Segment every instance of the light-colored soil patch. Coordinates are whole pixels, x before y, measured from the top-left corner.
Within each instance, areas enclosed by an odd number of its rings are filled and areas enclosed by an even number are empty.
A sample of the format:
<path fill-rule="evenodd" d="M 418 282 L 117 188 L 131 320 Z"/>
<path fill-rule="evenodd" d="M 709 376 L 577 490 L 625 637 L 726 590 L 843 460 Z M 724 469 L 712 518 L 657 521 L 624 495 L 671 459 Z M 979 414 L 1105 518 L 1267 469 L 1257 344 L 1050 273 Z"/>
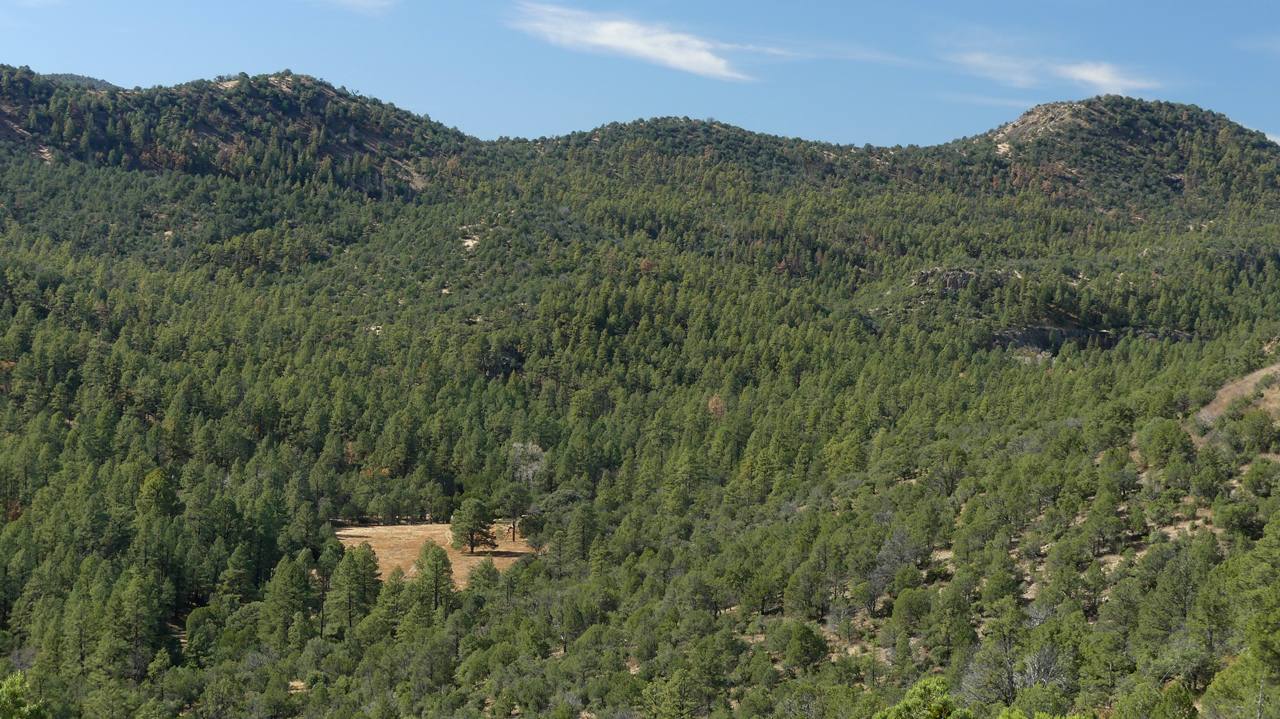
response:
<path fill-rule="evenodd" d="M 415 574 L 413 566 L 422 546 L 429 541 L 445 548 L 452 565 L 455 584 L 465 588 L 470 572 L 491 554 L 496 567 L 501 570 L 511 566 L 523 555 L 534 553 L 521 536 L 512 542 L 509 526 L 495 525 L 494 530 L 498 537 L 498 548 L 489 551 L 479 550 L 473 555 L 464 550 L 460 551 L 451 547 L 452 535 L 449 524 L 405 524 L 401 525 L 377 525 L 341 527 L 336 530 L 337 537 L 346 547 L 353 547 L 367 541 L 376 553 L 381 576 L 385 579 L 395 567 L 400 567 L 409 578 Z"/>
<path fill-rule="evenodd" d="M 392 159 L 393 164 L 400 170 L 401 178 L 407 180 L 412 188 L 419 191 L 426 188 L 428 184 L 427 180 L 414 170 L 411 164 L 405 161 L 401 160 Z"/>
<path fill-rule="evenodd" d="M 1260 369 L 1241 378 L 1228 383 L 1218 390 L 1213 400 L 1199 411 L 1199 416 L 1207 424 L 1212 424 L 1227 408 L 1233 399 L 1251 396 L 1258 382 L 1264 376 L 1272 373 L 1280 375 L 1280 362 Z M 1280 382 L 1270 388 L 1263 391 L 1263 397 L 1254 404 L 1255 408 L 1265 409 L 1274 415 L 1280 408 Z"/>
<path fill-rule="evenodd" d="M 180 626 L 169 621 L 166 626 L 171 636 L 178 640 L 181 648 L 185 650 L 187 646 L 187 633 L 184 626 Z"/>
<path fill-rule="evenodd" d="M 1121 554 L 1113 553 L 1105 554 L 1097 558 L 1105 572 L 1109 573 L 1115 570 L 1123 560 L 1123 556 Z"/>
<path fill-rule="evenodd" d="M 1184 534 L 1190 536 L 1200 529 L 1206 527 L 1215 534 L 1222 534 L 1224 530 L 1219 527 L 1206 524 L 1202 522 L 1185 520 L 1172 526 L 1161 527 L 1161 531 L 1171 540 L 1175 540 Z"/>
<path fill-rule="evenodd" d="M 953 563 L 954 551 L 951 549 L 940 549 L 932 551 L 932 559 L 934 563 L 941 567 L 946 571 L 954 574 L 955 568 Z"/>
<path fill-rule="evenodd" d="M 53 159 L 51 151 L 46 147 L 37 142 L 31 134 L 21 126 L 20 115 L 15 107 L 0 103 L 0 141 L 14 142 L 25 147 L 30 156 L 47 164 L 51 164 Z"/>

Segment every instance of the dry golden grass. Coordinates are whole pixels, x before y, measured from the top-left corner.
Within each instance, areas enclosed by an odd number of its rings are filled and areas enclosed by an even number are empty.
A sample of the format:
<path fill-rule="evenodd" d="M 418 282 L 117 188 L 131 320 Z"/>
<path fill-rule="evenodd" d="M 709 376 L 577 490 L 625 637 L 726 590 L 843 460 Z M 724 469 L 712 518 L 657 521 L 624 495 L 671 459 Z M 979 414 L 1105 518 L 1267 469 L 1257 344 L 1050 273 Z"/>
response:
<path fill-rule="evenodd" d="M 512 542 L 509 526 L 496 525 L 494 529 L 498 537 L 498 548 L 489 551 L 481 550 L 472 555 L 465 550 L 459 551 L 450 546 L 452 535 L 449 524 L 406 524 L 402 525 L 369 525 L 340 527 L 336 532 L 338 538 L 346 547 L 354 547 L 367 540 L 377 555 L 380 574 L 385 579 L 395 567 L 400 567 L 409 578 L 414 574 L 413 565 L 422 546 L 428 541 L 444 547 L 452 565 L 455 583 L 460 587 L 465 587 L 471 571 L 491 554 L 496 567 L 503 570 L 515 563 L 522 555 L 535 553 L 520 536 Z"/>
<path fill-rule="evenodd" d="M 1280 362 L 1263 368 L 1224 385 L 1218 390 L 1213 400 L 1202 408 L 1199 413 L 1202 420 L 1211 425 L 1227 408 L 1233 399 L 1251 396 L 1258 381 L 1267 374 L 1275 374 L 1280 377 Z M 1255 403 L 1254 407 L 1263 409 L 1275 414 L 1280 407 L 1280 382 L 1263 391 L 1263 397 Z"/>

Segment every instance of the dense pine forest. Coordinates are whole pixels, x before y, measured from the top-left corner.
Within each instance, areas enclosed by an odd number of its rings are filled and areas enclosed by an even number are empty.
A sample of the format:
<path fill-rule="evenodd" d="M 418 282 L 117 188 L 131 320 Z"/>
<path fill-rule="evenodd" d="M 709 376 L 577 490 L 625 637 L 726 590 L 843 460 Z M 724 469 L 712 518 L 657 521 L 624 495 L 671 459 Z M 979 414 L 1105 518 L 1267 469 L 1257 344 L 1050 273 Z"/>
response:
<path fill-rule="evenodd" d="M 935 147 L 853 147 L 779 138 L 688 117 L 641 120 L 553 138 L 481 141 L 423 117 L 292 72 L 127 91 L 100 80 L 0 66 L 0 670 L 0 717 L 418 717 L 970 719 L 1280 717 L 1280 520 L 1280 368 L 1220 394 L 1222 386 L 1280 362 L 1280 145 L 1211 111 L 1115 96 L 1038 107 L 998 130 Z M 339 541 L 342 527 L 452 522 L 454 553 L 427 542 L 408 571 L 381 571 L 375 548 Z M 532 550 L 500 568 L 487 558 L 464 575 L 449 557 L 482 555 L 513 533 Z"/>

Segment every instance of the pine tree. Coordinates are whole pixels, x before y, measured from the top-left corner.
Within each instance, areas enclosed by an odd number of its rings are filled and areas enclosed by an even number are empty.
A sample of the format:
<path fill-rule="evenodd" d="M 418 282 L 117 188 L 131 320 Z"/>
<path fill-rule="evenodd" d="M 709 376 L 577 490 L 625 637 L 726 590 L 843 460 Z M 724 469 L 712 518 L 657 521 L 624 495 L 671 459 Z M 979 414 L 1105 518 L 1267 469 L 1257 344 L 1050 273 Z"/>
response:
<path fill-rule="evenodd" d="M 247 602 L 250 597 L 252 574 L 252 567 L 248 548 L 243 544 L 239 544 L 228 560 L 226 569 L 219 575 L 218 584 L 218 593 L 227 600 L 237 603 Z"/>
<path fill-rule="evenodd" d="M 152 656 L 154 642 L 161 617 L 160 613 L 159 588 L 154 576 L 145 576 L 137 570 L 129 570 L 117 583 L 117 590 L 123 585 L 123 590 L 120 594 L 120 613 L 114 617 L 116 624 L 113 632 L 121 639 L 129 651 L 130 669 L 135 679 L 142 675 Z"/>
<path fill-rule="evenodd" d="M 453 534 L 453 546 L 458 549 L 467 547 L 470 553 L 474 554 L 477 547 L 496 547 L 497 543 L 492 528 L 492 520 L 486 506 L 478 499 L 470 498 L 463 501 L 462 505 L 454 514 L 451 520 L 451 530 Z"/>
<path fill-rule="evenodd" d="M 909 691 L 902 701 L 893 707 L 876 713 L 873 719 L 917 719 L 923 717 L 934 719 L 973 719 L 973 714 L 967 709 L 958 708 L 955 701 L 951 698 L 946 680 L 940 677 L 930 677 L 921 680 Z"/>
<path fill-rule="evenodd" d="M 571 556 L 580 561 L 586 561 L 589 557 L 589 551 L 597 530 L 597 519 L 593 508 L 589 505 L 584 505 L 576 510 L 570 520 L 566 533 L 565 539 Z"/>
<path fill-rule="evenodd" d="M 309 573 L 300 563 L 287 556 L 279 562 L 265 591 L 263 612 L 259 630 L 263 641 L 279 649 L 287 645 L 295 615 L 301 614 L 309 619 L 312 600 L 312 590 Z"/>
<path fill-rule="evenodd" d="M 492 556 L 488 556 L 472 570 L 468 578 L 468 588 L 478 591 L 487 591 L 497 587 L 500 580 L 500 573 L 494 564 Z"/>
<path fill-rule="evenodd" d="M 21 673 L 15 672 L 5 677 L 0 683 L 0 719 L 45 719 L 48 715 L 42 702 L 37 701 L 33 702 L 28 698 L 31 693 L 25 677 Z"/>
<path fill-rule="evenodd" d="M 514 483 L 505 487 L 499 494 L 496 501 L 502 512 L 503 517 L 510 523 L 511 541 L 515 542 L 517 538 L 516 529 L 520 517 L 527 511 L 531 501 L 529 490 L 524 483 Z"/>
<path fill-rule="evenodd" d="M 451 563 L 445 550 L 436 544 L 428 542 L 421 549 L 415 564 L 416 576 L 414 580 L 415 592 L 421 603 L 433 612 L 447 604 L 454 589 L 453 574 Z"/>
<path fill-rule="evenodd" d="M 154 511 L 164 515 L 171 512 L 176 501 L 173 483 L 167 472 L 157 468 L 148 474 L 140 490 L 136 504 L 136 508 L 139 515 L 146 515 Z"/>
<path fill-rule="evenodd" d="M 366 542 L 347 551 L 333 576 L 332 587 L 325 600 L 324 609 L 327 619 L 327 631 L 343 634 L 350 631 L 373 607 L 377 599 L 381 584 L 378 574 L 376 556 L 370 545 Z"/>
<path fill-rule="evenodd" d="M 654 719 L 692 719 L 697 708 L 696 688 L 688 670 L 677 668 L 667 680 L 653 683 L 646 688 L 644 693 L 645 715 Z"/>

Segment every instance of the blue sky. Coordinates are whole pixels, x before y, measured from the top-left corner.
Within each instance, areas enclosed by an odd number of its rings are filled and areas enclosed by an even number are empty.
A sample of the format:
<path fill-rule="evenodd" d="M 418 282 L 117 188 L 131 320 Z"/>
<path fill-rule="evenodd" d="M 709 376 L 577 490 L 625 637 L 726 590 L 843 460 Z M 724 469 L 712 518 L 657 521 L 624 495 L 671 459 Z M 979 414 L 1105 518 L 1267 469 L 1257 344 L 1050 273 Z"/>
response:
<path fill-rule="evenodd" d="M 243 71 L 255 74 L 290 68 L 418 112 L 482 138 L 554 136 L 611 122 L 661 116 L 712 117 L 756 131 L 857 145 L 932 144 L 987 131 L 1041 102 L 1079 99 L 1107 92 L 1196 104 L 1280 138 L 1280 2 L 1099 1 L 869 2 L 670 0 L 639 2 L 476 0 L 258 0 L 254 2 L 31 0 L 0 0 L 0 63 L 96 76 L 126 87 L 169 84 Z"/>

